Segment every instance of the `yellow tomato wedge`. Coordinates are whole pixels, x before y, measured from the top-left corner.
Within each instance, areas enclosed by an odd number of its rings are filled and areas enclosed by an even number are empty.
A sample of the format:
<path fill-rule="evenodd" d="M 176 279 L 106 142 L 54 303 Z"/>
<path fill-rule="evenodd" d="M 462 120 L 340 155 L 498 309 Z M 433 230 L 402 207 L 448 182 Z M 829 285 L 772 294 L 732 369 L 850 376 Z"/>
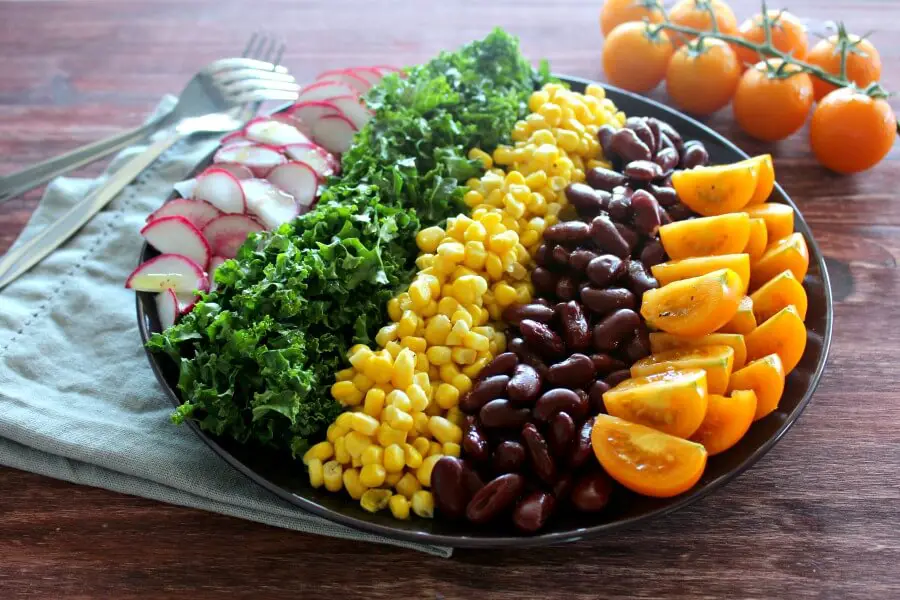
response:
<path fill-rule="evenodd" d="M 711 346 L 725 345 L 730 347 L 734 350 L 733 371 L 742 368 L 746 362 L 747 353 L 744 336 L 736 334 L 714 333 L 699 337 L 686 337 L 663 332 L 654 332 L 649 335 L 650 340 L 651 352 L 655 354 L 671 350 L 681 349 L 700 348 Z"/>
<path fill-rule="evenodd" d="M 806 242 L 801 233 L 794 233 L 786 237 L 770 244 L 763 256 L 755 263 L 751 264 L 751 289 L 755 290 L 785 270 L 790 270 L 798 281 L 802 282 L 806 275 L 809 264 L 809 254 Z"/>
<path fill-rule="evenodd" d="M 750 218 L 750 228 L 748 241 L 744 251 L 749 257 L 752 262 L 758 261 L 765 252 L 768 244 L 768 234 L 765 222 L 762 218 Z"/>
<path fill-rule="evenodd" d="M 651 267 L 652 274 L 662 286 L 672 282 L 709 273 L 720 269 L 729 268 L 736 272 L 745 284 L 742 293 L 746 294 L 750 278 L 750 258 L 748 254 L 735 254 L 719 255 L 700 257 L 695 257 L 665 262 Z"/>
<path fill-rule="evenodd" d="M 707 384 L 706 371 L 695 368 L 676 371 L 669 371 L 627 379 L 603 394 L 604 406 L 609 414 L 635 423 L 639 423 L 678 437 L 687 438 L 694 433 L 704 418 L 706 410 Z"/>
<path fill-rule="evenodd" d="M 674 260 L 693 257 L 742 253 L 748 242 L 750 227 L 750 218 L 746 213 L 740 212 L 675 222 L 664 225 L 659 229 L 660 240 L 667 254 Z"/>
<path fill-rule="evenodd" d="M 707 452 L 703 445 L 672 436 L 642 425 L 625 421 L 609 415 L 600 414 L 596 417 L 591 436 L 593 450 L 602 467 L 612 478 L 631 491 L 652 497 L 672 497 L 684 492 L 694 486 L 703 474 L 707 459 Z"/>
<path fill-rule="evenodd" d="M 742 211 L 745 212 L 752 218 L 759 218 L 763 219 L 766 225 L 769 244 L 793 233 L 793 228 L 794 212 L 791 206 L 784 204 L 771 202 L 747 207 Z"/>
<path fill-rule="evenodd" d="M 762 203 L 766 201 L 771 193 L 775 182 L 775 177 L 774 168 L 771 155 L 765 154 L 750 159 L 748 160 L 758 161 L 759 165 L 759 173 L 756 188 L 753 195 L 747 205 L 754 205 Z"/>
<path fill-rule="evenodd" d="M 729 346 L 723 345 L 687 349 L 673 350 L 653 354 L 640 360 L 633 364 L 630 370 L 632 377 L 640 377 L 670 371 L 676 371 L 699 368 L 706 372 L 707 389 L 710 394 L 723 394 L 727 391 L 728 382 L 734 365 L 734 350 Z"/>
<path fill-rule="evenodd" d="M 743 283 L 737 273 L 730 269 L 723 269 L 700 276 L 673 282 L 660 288 L 648 290 L 642 297 L 641 313 L 647 322 L 657 328 L 670 333 L 689 336 L 701 336 L 714 332 L 730 321 L 738 309 L 742 295 Z"/>
<path fill-rule="evenodd" d="M 719 332 L 726 333 L 732 333 L 745 335 L 750 333 L 756 328 L 757 324 L 753 309 L 752 299 L 746 296 L 740 300 L 738 309 L 733 318 L 720 329 Z"/>
<path fill-rule="evenodd" d="M 709 394 L 707 414 L 703 422 L 690 439 L 703 445 L 710 456 L 716 455 L 734 446 L 746 433 L 753 422 L 756 410 L 757 401 L 755 393 L 749 390 L 735 390 L 730 397 L 713 394 Z"/>
<path fill-rule="evenodd" d="M 776 313 L 787 306 L 792 305 L 796 308 L 801 320 L 805 320 L 808 304 L 807 295 L 802 285 L 794 276 L 790 270 L 785 270 L 764 284 L 750 296 L 753 301 L 753 310 L 758 322 L 761 323 L 767 320 Z"/>
<path fill-rule="evenodd" d="M 748 364 L 733 373 L 729 383 L 729 390 L 732 394 L 735 390 L 752 390 L 756 395 L 757 400 L 756 413 L 753 420 L 758 420 L 769 414 L 777 408 L 784 389 L 785 381 L 785 374 L 780 357 L 776 354 L 771 354 Z"/>
<path fill-rule="evenodd" d="M 745 337 L 748 353 L 748 357 L 751 361 L 773 353 L 780 357 L 785 374 L 789 374 L 799 362 L 805 350 L 807 339 L 807 332 L 805 326 L 796 309 L 793 305 L 789 305 L 771 317 Z"/>
<path fill-rule="evenodd" d="M 735 212 L 743 208 L 753 196 L 756 189 L 760 167 L 759 162 L 751 159 L 730 164 L 696 168 L 676 171 L 672 174 L 672 184 L 682 202 L 694 211 L 704 216 L 712 216 Z"/>

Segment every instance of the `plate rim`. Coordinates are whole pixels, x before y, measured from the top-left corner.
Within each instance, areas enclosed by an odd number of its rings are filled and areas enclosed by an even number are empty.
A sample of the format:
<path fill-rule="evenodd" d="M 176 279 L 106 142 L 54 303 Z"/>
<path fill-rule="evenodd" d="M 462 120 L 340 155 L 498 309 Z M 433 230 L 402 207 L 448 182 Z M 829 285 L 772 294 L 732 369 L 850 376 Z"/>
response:
<path fill-rule="evenodd" d="M 233 455 L 208 434 L 194 420 L 188 420 L 187 425 L 215 452 L 227 463 L 257 484 L 299 508 L 332 522 L 392 539 L 421 544 L 448 546 L 456 548 L 519 548 L 551 545 L 572 542 L 620 530 L 663 517 L 688 506 L 717 491 L 749 469 L 774 447 L 795 423 L 808 405 L 820 383 L 829 356 L 832 339 L 834 315 L 833 295 L 825 258 L 800 210 L 791 198 L 776 180 L 775 188 L 793 209 L 801 230 L 816 260 L 821 276 L 825 299 L 825 328 L 822 338 L 821 357 L 801 400 L 771 437 L 758 447 L 734 468 L 718 476 L 699 489 L 679 497 L 673 502 L 650 512 L 606 523 L 564 531 L 525 536 L 506 535 L 477 537 L 464 535 L 456 536 L 395 528 L 334 511 L 288 490 L 269 480 Z M 722 145 L 745 158 L 750 157 L 734 143 L 705 124 L 656 100 L 600 82 L 580 77 L 554 73 L 559 80 L 584 86 L 594 84 L 684 120 L 713 138 Z M 154 374 L 173 406 L 178 407 L 182 403 L 175 389 L 169 385 L 154 353 L 146 346 L 150 336 L 142 299 L 145 292 L 137 292 L 135 296 L 138 325 L 143 346 Z M 147 247 L 146 241 L 142 246 L 139 259 L 145 255 Z M 205 164 L 214 151 L 197 164 Z"/>

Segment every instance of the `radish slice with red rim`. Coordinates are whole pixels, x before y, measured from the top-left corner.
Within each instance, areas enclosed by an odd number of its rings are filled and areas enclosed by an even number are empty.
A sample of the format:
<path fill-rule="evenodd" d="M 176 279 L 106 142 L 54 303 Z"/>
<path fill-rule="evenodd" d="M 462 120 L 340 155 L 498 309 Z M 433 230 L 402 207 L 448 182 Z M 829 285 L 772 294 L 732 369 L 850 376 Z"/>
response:
<path fill-rule="evenodd" d="M 357 130 L 349 119 L 343 116 L 337 115 L 326 115 L 319 119 L 312 125 L 314 141 L 330 152 L 339 154 L 344 152 L 350 148 L 354 136 Z"/>
<path fill-rule="evenodd" d="M 345 95 L 356 95 L 356 91 L 351 87 L 345 83 L 329 79 L 317 81 L 303 88 L 299 93 L 297 103 L 306 101 L 325 100 L 333 97 Z"/>
<path fill-rule="evenodd" d="M 397 73 L 401 77 L 405 78 L 405 74 L 403 70 L 397 67 L 389 65 L 374 65 L 368 68 L 374 69 L 382 74 L 382 76 L 392 73 Z"/>
<path fill-rule="evenodd" d="M 335 166 L 336 161 L 332 155 L 320 147 L 314 144 L 297 144 L 286 146 L 284 150 L 286 155 L 292 160 L 306 163 L 315 170 L 320 179 L 331 176 L 335 173 Z"/>
<path fill-rule="evenodd" d="M 347 96 L 343 96 L 334 98 L 330 100 L 353 125 L 358 132 L 371 118 L 371 112 L 361 104 L 358 98 Z"/>
<path fill-rule="evenodd" d="M 297 127 L 283 121 L 266 117 L 259 117 L 248 122 L 244 128 L 244 135 L 250 140 L 256 142 L 278 147 L 293 143 L 301 143 L 310 141 Z"/>
<path fill-rule="evenodd" d="M 223 137 L 220 141 L 220 146 L 222 147 L 234 144 L 241 142 L 245 142 L 248 144 L 254 143 L 248 139 L 245 135 L 243 129 L 240 130 L 235 131 Z"/>
<path fill-rule="evenodd" d="M 234 163 L 226 163 L 216 163 L 214 168 L 227 171 L 233 175 L 239 180 L 244 179 L 249 179 L 254 177 L 253 172 L 245 165 Z"/>
<path fill-rule="evenodd" d="M 142 228 L 140 233 L 148 243 L 162 254 L 179 254 L 190 258 L 204 269 L 209 263 L 212 254 L 209 244 L 199 229 L 186 218 L 180 215 L 172 215 L 158 218 L 151 221 Z"/>
<path fill-rule="evenodd" d="M 177 318 L 181 313 L 178 299 L 175 294 L 170 288 L 156 295 L 155 300 L 157 311 L 157 316 L 159 320 L 161 328 L 164 331 L 175 324 Z"/>
<path fill-rule="evenodd" d="M 172 198 L 156 211 L 150 214 L 147 218 L 147 222 L 167 216 L 179 215 L 185 218 L 193 224 L 196 228 L 201 230 L 208 222 L 222 214 L 222 212 L 207 202 L 182 198 Z"/>
<path fill-rule="evenodd" d="M 270 229 L 275 229 L 281 225 L 294 219 L 300 212 L 300 206 L 291 194 L 286 193 L 267 180 L 261 179 L 250 179 L 241 182 L 247 202 L 248 211 L 256 216 L 263 225 Z"/>
<path fill-rule="evenodd" d="M 375 68 L 371 67 L 356 67 L 356 68 L 349 69 L 357 76 L 366 80 L 369 84 L 371 86 L 379 83 L 383 76 L 381 72 Z"/>
<path fill-rule="evenodd" d="M 215 273 L 219 266 L 224 263 L 228 259 L 222 256 L 213 256 L 210 262 L 209 270 L 210 288 L 210 292 L 216 291 L 217 285 L 215 279 Z"/>
<path fill-rule="evenodd" d="M 199 177 L 194 196 L 198 200 L 206 201 L 224 213 L 241 213 L 246 212 L 246 202 L 240 181 L 229 171 L 213 167 L 208 169 Z"/>
<path fill-rule="evenodd" d="M 191 259 L 183 255 L 167 253 L 150 259 L 137 267 L 126 280 L 125 287 L 136 291 L 159 292 L 170 289 L 177 293 L 193 293 L 198 290 L 206 292 L 209 287 L 209 281 L 203 268 Z M 228 215 L 216 219 L 212 223 Z"/>
<path fill-rule="evenodd" d="M 366 92 L 371 87 L 371 83 L 366 79 L 355 73 L 353 69 L 342 69 L 340 70 L 326 71 L 317 76 L 317 81 L 327 80 L 331 80 L 343 83 L 354 89 L 357 93 L 362 94 Z"/>
<path fill-rule="evenodd" d="M 318 185 L 318 176 L 314 168 L 305 162 L 293 161 L 275 168 L 269 173 L 267 180 L 283 191 L 291 195 L 300 206 L 300 213 L 307 212 L 316 200 Z"/>
<path fill-rule="evenodd" d="M 340 114 L 340 110 L 329 100 L 316 100 L 312 101 L 298 102 L 288 109 L 289 114 L 305 123 L 308 127 L 317 120 L 323 116 L 327 115 Z"/>
<path fill-rule="evenodd" d="M 227 258 L 234 258 L 238 250 L 250 233 L 264 230 L 262 225 L 248 215 L 227 214 L 221 216 L 207 224 L 202 232 L 208 241 L 215 255 Z"/>
<path fill-rule="evenodd" d="M 177 182 L 173 185 L 173 189 L 183 198 L 187 199 L 192 198 L 197 182 L 196 178 L 192 178 L 186 180 Z"/>
<path fill-rule="evenodd" d="M 248 167 L 256 177 L 264 177 L 272 168 L 286 162 L 284 155 L 276 148 L 262 144 L 252 144 L 248 145 L 230 145 L 220 148 L 214 156 L 214 163 L 237 163 Z"/>
<path fill-rule="evenodd" d="M 186 314 L 191 312 L 200 298 L 197 294 L 175 294 L 178 305 L 178 312 L 179 316 Z"/>

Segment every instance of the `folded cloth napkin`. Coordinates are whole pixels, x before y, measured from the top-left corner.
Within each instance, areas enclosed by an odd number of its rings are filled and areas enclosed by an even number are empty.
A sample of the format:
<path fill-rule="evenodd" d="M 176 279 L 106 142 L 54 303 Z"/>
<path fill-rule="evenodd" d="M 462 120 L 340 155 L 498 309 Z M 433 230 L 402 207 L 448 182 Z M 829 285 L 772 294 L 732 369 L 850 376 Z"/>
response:
<path fill-rule="evenodd" d="M 185 177 L 218 143 L 208 138 L 179 143 L 93 219 L 76 236 L 31 271 L 0 292 L 0 464 L 78 483 L 224 514 L 314 534 L 397 545 L 448 558 L 452 548 L 401 542 L 348 528 L 307 513 L 253 483 L 224 462 L 188 428 L 173 425 L 169 419 L 172 408 L 151 372 L 139 337 L 133 292 L 122 287 L 127 275 L 135 267 L 142 242 L 139 231 L 147 215 L 161 205 L 175 182 Z M 20 239 L 27 239 L 105 180 L 61 178 L 52 182 Z M 111 171 L 144 148 L 136 146 L 122 152 L 110 166 Z M 157 111 L 172 105 L 174 98 L 166 97 Z"/>

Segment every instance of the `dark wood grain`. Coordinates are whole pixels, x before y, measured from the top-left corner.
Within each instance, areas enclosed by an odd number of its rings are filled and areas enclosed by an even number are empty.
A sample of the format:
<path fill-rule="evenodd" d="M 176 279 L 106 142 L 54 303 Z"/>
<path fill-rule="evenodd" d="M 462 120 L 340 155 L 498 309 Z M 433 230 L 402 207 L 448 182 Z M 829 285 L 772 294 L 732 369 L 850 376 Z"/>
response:
<path fill-rule="evenodd" d="M 900 277 L 896 268 L 900 247 L 900 164 L 897 150 L 873 171 L 854 177 L 835 177 L 814 164 L 804 132 L 776 145 L 756 144 L 737 131 L 727 109 L 710 123 L 750 152 L 773 151 L 779 180 L 803 210 L 828 258 L 837 300 L 834 344 L 829 367 L 811 406 L 785 439 L 756 466 L 720 492 L 664 520 L 616 536 L 562 547 L 511 552 L 459 552 L 449 561 L 408 551 L 310 536 L 76 485 L 0 468 L 0 598 L 324 597 L 411 598 L 665 598 L 900 598 L 900 479 L 900 411 L 897 358 L 900 353 Z M 281 35 L 289 43 L 285 63 L 302 79 L 324 69 L 355 64 L 421 62 L 443 48 L 453 48 L 500 25 L 520 36 L 528 57 L 548 57 L 557 72 L 600 79 L 599 0 L 444 2 L 239 0 L 95 0 L 0 2 L 0 173 L 6 173 L 137 123 L 164 92 L 177 92 L 194 71 L 211 59 L 239 52 L 250 32 L 261 28 Z M 883 58 L 885 87 L 900 89 L 900 1 L 792 0 L 788 7 L 814 22 L 840 18 L 858 33 L 870 30 Z M 0 253 L 19 233 L 40 196 L 35 192 L 0 207 Z M 732 1 L 741 19 L 758 7 L 755 0 Z"/>

